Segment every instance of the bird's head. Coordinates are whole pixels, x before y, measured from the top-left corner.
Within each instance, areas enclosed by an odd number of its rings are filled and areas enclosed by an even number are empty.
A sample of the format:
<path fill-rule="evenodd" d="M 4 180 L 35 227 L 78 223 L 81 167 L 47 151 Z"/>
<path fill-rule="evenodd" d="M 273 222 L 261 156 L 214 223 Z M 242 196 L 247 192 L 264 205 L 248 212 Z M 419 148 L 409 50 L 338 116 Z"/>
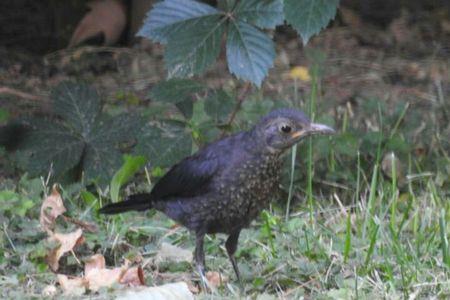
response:
<path fill-rule="evenodd" d="M 332 134 L 336 131 L 330 127 L 326 125 L 311 122 L 307 116 L 302 112 L 294 109 L 282 108 L 273 111 L 261 119 L 255 127 L 258 133 L 258 135 L 263 137 L 267 146 L 271 152 L 281 152 L 291 147 L 305 137 L 318 134 Z"/>

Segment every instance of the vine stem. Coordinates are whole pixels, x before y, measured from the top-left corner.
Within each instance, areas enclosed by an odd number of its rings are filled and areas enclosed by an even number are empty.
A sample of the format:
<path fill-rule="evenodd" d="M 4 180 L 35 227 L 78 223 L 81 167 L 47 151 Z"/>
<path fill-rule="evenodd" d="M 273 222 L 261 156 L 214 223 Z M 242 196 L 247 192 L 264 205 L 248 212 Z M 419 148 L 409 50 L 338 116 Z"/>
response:
<path fill-rule="evenodd" d="M 225 127 L 230 127 L 233 122 L 237 114 L 237 113 L 241 108 L 242 104 L 244 100 L 251 88 L 251 83 L 247 82 L 246 82 L 240 92 L 236 99 L 238 100 L 234 109 L 230 115 L 229 119 L 225 125 Z M 222 131 L 221 137 L 224 137 L 225 135 L 225 131 Z"/>

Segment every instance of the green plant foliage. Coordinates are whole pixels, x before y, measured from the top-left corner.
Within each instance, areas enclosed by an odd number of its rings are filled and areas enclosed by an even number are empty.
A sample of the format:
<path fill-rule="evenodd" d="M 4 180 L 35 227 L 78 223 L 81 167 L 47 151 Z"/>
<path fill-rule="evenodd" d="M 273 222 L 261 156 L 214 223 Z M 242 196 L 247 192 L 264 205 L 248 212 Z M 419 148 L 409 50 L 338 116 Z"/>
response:
<path fill-rule="evenodd" d="M 239 1 L 235 9 L 236 17 L 241 20 L 262 28 L 273 29 L 278 25 L 282 24 L 284 19 L 283 16 L 283 1 L 281 0 L 270 1 L 252 0 L 248 0 L 246 1 Z"/>
<path fill-rule="evenodd" d="M 187 77 L 204 72 L 217 58 L 221 50 L 221 42 L 226 32 L 226 44 L 227 60 L 229 71 L 238 78 L 249 81 L 260 87 L 275 59 L 275 48 L 271 38 L 259 29 L 273 29 L 278 25 L 282 24 L 286 16 L 287 21 L 298 30 L 306 44 L 309 37 L 321 30 L 335 14 L 338 0 L 327 2 L 321 1 L 305 0 L 297 2 L 290 0 L 248 0 L 219 2 L 220 10 L 206 4 L 191 0 L 166 0 L 156 4 L 149 13 L 138 35 L 166 44 L 165 60 L 169 77 Z"/>
<path fill-rule="evenodd" d="M 228 94 L 221 89 L 213 94 L 205 100 L 204 109 L 206 113 L 210 116 L 214 123 L 219 125 L 223 124 L 227 122 L 232 111 L 235 106 L 235 102 L 233 98 L 228 95 Z"/>
<path fill-rule="evenodd" d="M 324 28 L 325 28 L 330 21 L 335 16 L 339 0 L 284 0 L 284 10 L 286 21 L 295 28 L 302 38 L 305 45 L 312 36 L 320 32 Z"/>
<path fill-rule="evenodd" d="M 192 96 L 192 94 L 200 92 L 205 90 L 205 86 L 195 81 L 187 79 L 181 79 L 176 78 L 165 81 L 163 81 L 154 86 L 150 94 L 153 100 L 170 103 L 176 104 L 184 101 Z"/>
<path fill-rule="evenodd" d="M 231 22 L 228 28 L 226 50 L 227 48 L 227 59 L 229 70 L 239 78 L 251 81 L 259 87 L 267 74 L 269 68 L 272 67 L 275 56 L 275 50 L 272 40 L 265 34 L 253 26 L 241 21 Z"/>
<path fill-rule="evenodd" d="M 122 166 L 114 175 L 111 181 L 110 186 L 110 193 L 112 201 L 115 202 L 119 201 L 119 195 L 120 187 L 128 181 L 141 167 L 145 165 L 146 161 L 147 161 L 145 157 L 141 156 L 136 156 L 124 155 L 124 162 Z"/>
<path fill-rule="evenodd" d="M 30 118 L 22 122 L 30 129 L 25 136 L 17 155 L 23 166 L 32 176 L 47 174 L 51 168 L 52 173 L 57 179 L 70 170 L 79 167 L 83 170 L 87 183 L 97 179 L 99 183 L 106 183 L 114 172 L 121 165 L 121 153 L 118 144 L 132 140 L 140 122 L 135 116 L 127 115 L 122 115 L 114 118 L 100 113 L 100 100 L 96 91 L 87 85 L 68 82 L 63 82 L 52 92 L 53 107 L 56 117 L 51 119 L 35 118 Z"/>
<path fill-rule="evenodd" d="M 35 206 L 35 203 L 30 199 L 20 194 L 15 193 L 14 191 L 5 190 L 0 192 L 0 202 L 1 208 L 0 212 L 8 212 L 12 214 L 17 216 L 22 217 L 27 213 L 27 211 Z"/>
<path fill-rule="evenodd" d="M 152 167 L 168 167 L 170 166 L 180 159 L 191 154 L 192 146 L 192 140 L 191 135 L 183 123 L 171 121 L 173 122 L 167 122 L 155 124 L 148 124 L 142 128 L 138 136 L 138 143 L 135 149 L 135 153 L 145 155 L 148 159 Z"/>

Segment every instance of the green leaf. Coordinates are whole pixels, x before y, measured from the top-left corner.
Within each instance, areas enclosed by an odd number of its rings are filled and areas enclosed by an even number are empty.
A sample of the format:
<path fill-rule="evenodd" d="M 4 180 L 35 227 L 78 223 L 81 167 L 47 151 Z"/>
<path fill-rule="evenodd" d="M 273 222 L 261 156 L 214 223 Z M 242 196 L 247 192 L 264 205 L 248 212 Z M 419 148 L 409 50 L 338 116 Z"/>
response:
<path fill-rule="evenodd" d="M 226 46 L 228 66 L 231 73 L 235 74 L 239 78 L 253 82 L 255 85 L 260 86 L 269 69 L 273 64 L 275 53 L 273 42 L 268 36 L 253 26 L 238 20 L 237 22 L 230 22 L 228 29 L 227 41 Z"/>
<path fill-rule="evenodd" d="M 88 182 L 95 180 L 100 184 L 106 184 L 117 169 L 121 166 L 122 156 L 117 147 L 119 143 L 133 140 L 140 129 L 142 124 L 140 118 L 132 115 L 123 114 L 115 117 L 103 117 L 98 121 L 87 139 L 87 145 L 83 162 L 83 168 L 85 172 L 85 177 Z"/>
<path fill-rule="evenodd" d="M 202 22 L 202 18 L 206 16 L 215 15 L 221 12 L 213 7 L 196 1 L 188 0 L 165 0 L 154 5 L 153 9 L 151 9 L 142 27 L 136 35 L 149 38 L 162 43 L 166 43 L 173 33 L 180 29 L 184 31 L 184 26 L 188 23 Z"/>
<path fill-rule="evenodd" d="M 153 100 L 171 103 L 177 103 L 182 102 L 193 94 L 200 92 L 205 89 L 205 86 L 195 81 L 188 79 L 182 79 L 174 78 L 169 80 L 161 82 L 154 86 L 150 94 Z"/>
<path fill-rule="evenodd" d="M 40 119 L 32 119 L 31 123 L 33 130 L 28 133 L 25 138 L 18 153 L 24 158 L 25 167 L 29 173 L 33 176 L 40 174 L 47 174 L 52 166 L 53 174 L 57 177 L 77 165 L 80 160 L 84 146 L 83 140 L 64 126 L 58 123 Z"/>
<path fill-rule="evenodd" d="M 219 90 L 211 96 L 206 99 L 204 106 L 205 111 L 213 120 L 217 124 L 223 124 L 227 122 L 229 118 L 229 116 L 233 110 L 235 106 L 235 102 L 233 98 L 229 96 L 224 90 Z"/>
<path fill-rule="evenodd" d="M 97 181 L 96 182 L 101 185 L 105 185 L 110 179 L 110 176 L 120 167 L 121 163 L 121 159 L 122 155 L 118 150 L 107 143 L 96 143 L 87 145 L 83 161 L 83 165 L 84 175 L 87 182 Z"/>
<path fill-rule="evenodd" d="M 87 86 L 89 85 L 70 82 L 62 82 L 51 93 L 52 96 L 54 112 L 63 118 L 72 129 L 86 137 L 91 130 L 100 111 L 100 105 L 99 96 L 94 88 Z"/>
<path fill-rule="evenodd" d="M 284 0 L 284 10 L 286 21 L 295 28 L 297 32 L 301 35 L 304 44 L 306 44 L 310 38 L 328 25 L 329 21 L 335 17 L 338 4 L 339 4 L 339 0 Z"/>
<path fill-rule="evenodd" d="M 235 10 L 235 14 L 236 18 L 246 22 L 251 23 L 259 27 L 263 28 L 274 29 L 278 25 L 282 24 L 284 20 L 283 9 L 283 0 L 241 0 L 238 4 Z"/>
<path fill-rule="evenodd" d="M 168 77 L 189 77 L 202 72 L 217 59 L 221 49 L 221 41 L 226 25 L 226 18 L 222 15 L 215 14 L 203 17 L 197 20 L 185 22 L 184 26 L 171 34 L 167 44 L 165 55 L 165 63 L 168 70 Z"/>
<path fill-rule="evenodd" d="M 120 187 L 128 181 L 146 162 L 146 158 L 143 156 L 136 156 L 124 155 L 124 163 L 120 169 L 115 173 L 111 181 L 110 186 L 110 192 L 111 198 L 113 202 L 117 202 L 119 199 L 119 195 Z"/>
<path fill-rule="evenodd" d="M 193 101 L 190 99 L 188 99 L 181 102 L 179 102 L 176 104 L 175 104 L 176 106 L 186 119 L 191 119 L 193 115 Z"/>
<path fill-rule="evenodd" d="M 139 141 L 135 149 L 135 153 L 146 156 L 150 162 L 152 167 L 168 167 L 174 164 L 183 158 L 191 154 L 192 144 L 192 140 L 191 135 L 186 128 L 175 122 L 167 123 L 156 125 L 149 124 L 143 127 L 138 137 Z"/>

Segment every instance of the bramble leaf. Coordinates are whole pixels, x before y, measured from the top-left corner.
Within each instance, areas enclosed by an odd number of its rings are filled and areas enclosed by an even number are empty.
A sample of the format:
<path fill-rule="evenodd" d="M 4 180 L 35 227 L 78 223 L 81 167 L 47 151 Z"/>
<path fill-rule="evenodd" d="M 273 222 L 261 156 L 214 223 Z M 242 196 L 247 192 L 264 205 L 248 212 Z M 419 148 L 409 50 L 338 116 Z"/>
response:
<path fill-rule="evenodd" d="M 58 176 L 76 166 L 80 160 L 84 147 L 84 142 L 78 135 L 63 125 L 58 123 L 43 119 L 30 119 L 30 124 L 32 128 L 26 136 L 17 154 L 21 159 L 24 168 L 33 176 L 41 174 L 48 174 L 52 165 L 53 174 Z"/>
<path fill-rule="evenodd" d="M 243 0 L 238 3 L 236 8 L 234 12 L 235 16 L 240 20 L 253 24 L 262 28 L 274 29 L 278 25 L 282 24 L 284 20 L 283 11 L 283 0 Z"/>
<path fill-rule="evenodd" d="M 184 79 L 174 78 L 169 80 L 161 82 L 154 86 L 150 94 L 153 100 L 171 103 L 177 103 L 182 102 L 186 99 L 193 94 L 201 91 L 206 88 L 200 83 L 189 79 Z"/>
<path fill-rule="evenodd" d="M 228 65 L 230 72 L 234 74 L 239 78 L 250 81 L 259 87 L 267 74 L 269 69 L 273 65 L 273 61 L 275 57 L 275 50 L 272 40 L 265 34 L 253 26 L 241 21 L 229 23 L 226 47 Z"/>
<path fill-rule="evenodd" d="M 164 58 L 166 66 L 168 70 L 168 77 L 188 77 L 204 72 L 217 58 L 221 49 L 221 40 L 226 27 L 226 17 L 219 14 L 215 14 L 203 17 L 201 19 L 189 22 L 185 22 L 183 28 L 172 32 L 168 41 Z"/>
<path fill-rule="evenodd" d="M 339 0 L 284 0 L 284 12 L 287 23 L 292 25 L 301 36 L 305 45 L 312 36 L 320 32 L 320 30 L 326 27 L 330 21 L 335 17 L 338 4 L 339 4 Z"/>
<path fill-rule="evenodd" d="M 191 135 L 186 128 L 175 122 L 167 122 L 162 124 L 148 124 L 143 127 L 138 137 L 138 143 L 135 149 L 135 153 L 141 155 L 145 155 L 148 159 L 152 167 L 169 167 L 181 159 L 191 154 L 192 146 L 192 140 Z"/>
<path fill-rule="evenodd" d="M 53 108 L 55 113 L 63 118 L 67 123 L 67 125 L 77 132 L 84 136 L 86 136 L 91 131 L 95 121 L 100 111 L 100 105 L 99 96 L 94 88 L 84 84 L 69 82 L 61 82 L 52 92 Z"/>
<path fill-rule="evenodd" d="M 223 124 L 228 121 L 230 115 L 233 110 L 235 103 L 234 99 L 229 96 L 224 90 L 219 90 L 211 96 L 205 100 L 204 109 L 207 114 L 211 117 L 215 124 Z"/>
<path fill-rule="evenodd" d="M 150 10 L 144 22 L 144 24 L 137 34 L 139 36 L 146 37 L 165 44 L 174 32 L 180 29 L 184 29 L 184 26 L 189 23 L 193 23 L 202 22 L 202 19 L 207 16 L 219 14 L 221 12 L 211 6 L 192 0 L 167 0 L 158 3 Z"/>

